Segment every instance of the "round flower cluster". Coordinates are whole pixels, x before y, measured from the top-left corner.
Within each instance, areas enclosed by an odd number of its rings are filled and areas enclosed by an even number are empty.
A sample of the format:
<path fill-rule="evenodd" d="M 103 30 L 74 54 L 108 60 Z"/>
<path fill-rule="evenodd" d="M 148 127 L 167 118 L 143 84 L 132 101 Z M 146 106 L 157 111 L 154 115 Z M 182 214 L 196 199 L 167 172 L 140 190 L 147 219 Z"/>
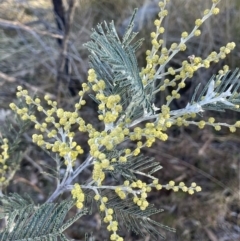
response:
<path fill-rule="evenodd" d="M 6 176 L 6 171 L 8 168 L 8 166 L 6 164 L 7 159 L 9 158 L 8 151 L 9 147 L 8 145 L 8 141 L 5 137 L 3 140 L 3 144 L 0 147 L 2 149 L 2 153 L 0 155 L 0 187 L 1 185 L 6 179 L 5 174 Z"/>
<path fill-rule="evenodd" d="M 93 83 L 95 80 L 96 82 L 97 76 L 95 72 L 94 69 L 89 69 L 88 72 L 88 81 L 91 83 Z"/>
<path fill-rule="evenodd" d="M 104 90 L 106 86 L 106 84 L 104 80 L 98 80 L 95 72 L 93 68 L 88 71 L 89 77 L 88 75 L 88 80 L 90 84 L 93 91 L 97 92 L 96 97 L 96 98 L 99 102 L 98 108 L 100 113 L 99 117 L 98 115 L 99 120 L 103 121 L 106 125 L 115 122 L 119 116 L 119 114 L 122 110 L 122 106 L 120 103 L 121 99 L 119 95 L 115 95 L 105 96 L 104 94 Z"/>
<path fill-rule="evenodd" d="M 228 54 L 235 48 L 236 44 L 233 42 L 231 42 L 226 45 L 227 46 L 222 46 L 220 49 L 219 53 L 218 53 L 214 51 L 211 53 L 209 55 L 205 60 L 203 60 L 200 67 L 203 67 L 208 68 L 211 61 L 212 62 L 216 62 L 216 63 L 221 59 L 227 58 L 226 57 L 227 53 Z M 227 68 L 226 66 L 225 68 Z"/>
<path fill-rule="evenodd" d="M 158 183 L 158 179 L 154 179 L 152 183 L 152 186 L 156 188 L 157 190 L 161 190 L 162 188 L 166 188 L 167 190 L 171 190 L 171 189 L 175 192 L 179 191 L 180 189 L 184 192 L 188 192 L 191 195 L 195 193 L 193 192 L 200 192 L 202 190 L 200 186 L 196 186 L 198 185 L 194 182 L 192 183 L 190 187 L 187 187 L 184 182 L 180 182 L 179 185 L 175 185 L 175 182 L 173 181 L 169 181 L 169 183 L 165 185 L 162 185 Z"/>
<path fill-rule="evenodd" d="M 103 164 L 104 166 L 105 161 L 101 163 L 97 162 L 95 162 L 94 165 L 92 174 L 92 178 L 97 184 L 99 186 L 101 185 L 105 178 L 105 174 L 103 170 Z M 108 163 L 110 162 L 106 159 L 107 161 L 105 162 L 108 162 Z"/>
<path fill-rule="evenodd" d="M 119 199 L 126 199 L 127 196 L 125 191 L 124 188 L 123 189 L 120 185 L 118 188 L 117 186 L 115 190 L 116 194 L 121 198 Z M 131 191 L 131 189 L 128 190 Z"/>
<path fill-rule="evenodd" d="M 111 208 L 107 208 L 106 203 L 108 202 L 108 198 L 104 196 L 105 197 L 102 197 L 98 194 L 97 193 L 94 197 L 95 200 L 100 202 L 99 208 L 101 212 L 105 212 L 105 216 L 103 220 L 106 223 L 108 223 L 107 230 L 114 233 L 110 235 L 110 240 L 117 241 L 123 241 L 123 238 L 121 237 L 116 233 L 118 229 L 118 222 L 113 220 L 113 218 L 114 210 Z"/>
<path fill-rule="evenodd" d="M 157 138 L 163 141 L 166 141 L 168 137 L 163 131 L 162 133 L 162 126 L 158 125 L 153 124 L 155 123 L 146 123 L 145 128 L 142 128 L 138 127 L 134 128 L 133 133 L 131 131 L 130 135 L 130 139 L 134 141 L 137 140 L 141 140 L 143 136 L 146 138 L 146 141 L 144 145 L 139 145 L 142 147 L 144 146 L 151 147 L 152 145 L 156 140 L 156 138 Z"/>
<path fill-rule="evenodd" d="M 165 47 L 162 47 L 160 56 L 157 52 L 164 43 L 163 39 L 158 40 L 160 34 L 164 33 L 164 29 L 161 25 L 163 18 L 169 13 L 165 9 L 167 1 L 162 1 L 158 4 L 161 9 L 159 15 L 159 19 L 154 20 L 154 24 L 156 27 L 156 31 L 151 33 L 150 36 L 152 40 L 152 49 L 146 51 L 146 67 L 142 69 L 140 75 L 144 86 L 148 85 L 150 81 L 151 82 L 161 78 L 161 73 L 167 63 L 180 51 L 185 51 L 187 47 L 186 44 L 187 41 L 194 36 L 198 36 L 201 34 L 201 30 L 198 29 L 203 23 L 207 19 L 212 15 L 217 15 L 219 12 L 219 8 L 215 7 L 219 1 L 214 1 L 211 10 L 206 9 L 202 18 L 196 19 L 194 28 L 191 33 L 183 31 L 181 35 L 181 39 L 179 43 L 172 43 L 169 49 Z M 172 80 L 167 83 L 163 80 L 162 80 L 158 90 L 155 91 L 155 93 L 159 91 L 164 91 L 167 86 L 176 86 L 176 80 L 182 80 L 181 83 L 176 90 L 173 90 L 171 94 L 166 97 L 167 102 L 168 106 L 172 100 L 180 98 L 179 89 L 186 87 L 184 82 L 187 78 L 191 78 L 198 69 L 202 67 L 209 68 L 211 61 L 217 62 L 221 59 L 225 58 L 235 46 L 235 43 L 230 43 L 225 46 L 221 48 L 219 53 L 213 52 L 205 59 L 203 60 L 199 57 L 195 57 L 190 63 L 187 61 L 183 61 L 183 64 L 181 68 L 175 69 L 171 67 L 168 68 L 167 74 L 174 76 Z M 164 72 L 164 77 L 166 74 Z"/>
<path fill-rule="evenodd" d="M 122 127 L 118 126 L 108 131 L 110 132 L 108 134 L 106 130 L 99 132 L 93 129 L 91 131 L 90 130 L 88 143 L 90 148 L 90 152 L 91 156 L 95 158 L 92 178 L 100 185 L 103 181 L 105 179 L 105 175 L 103 170 L 106 169 L 112 170 L 114 168 L 113 167 L 110 162 L 114 162 L 118 161 L 114 158 L 113 157 L 110 161 L 107 157 L 106 154 L 102 153 L 99 149 L 103 145 L 107 150 L 111 150 L 117 145 L 124 141 L 124 140 L 129 134 L 129 129 L 127 128 L 122 129 Z M 120 156 L 118 159 L 119 162 L 125 162 L 127 161 L 127 157 L 125 156 Z"/>
<path fill-rule="evenodd" d="M 225 59 L 227 53 L 228 55 L 235 47 L 236 46 L 234 42 L 230 42 L 232 43 L 229 43 L 225 46 L 221 47 L 219 53 L 218 53 L 214 51 L 208 55 L 206 59 L 202 59 L 201 57 L 191 56 L 189 56 L 190 60 L 190 64 L 188 61 L 184 60 L 182 63 L 182 67 L 177 70 L 177 71 L 172 68 L 172 67 L 168 68 L 168 73 L 171 75 L 175 75 L 174 79 L 171 82 L 167 79 L 164 80 L 161 85 L 159 89 L 159 91 L 163 91 L 165 90 L 167 86 L 176 86 L 175 81 L 178 80 L 182 80 L 181 84 L 178 85 L 178 89 L 172 91 L 172 95 L 168 95 L 166 98 L 168 105 L 170 101 L 174 99 L 178 99 L 180 98 L 180 94 L 178 93 L 180 89 L 185 87 L 185 83 L 184 82 L 187 77 L 191 78 L 196 71 L 200 68 L 204 67 L 205 68 L 209 68 L 211 62 L 217 62 L 221 59 Z M 229 67 L 228 66 L 224 66 L 224 71 L 223 69 L 222 74 L 226 73 L 229 69 Z"/>
<path fill-rule="evenodd" d="M 114 170 L 114 168 L 113 164 L 116 162 L 122 163 L 126 163 L 127 161 L 127 157 L 130 155 L 135 155 L 135 154 L 134 150 L 132 153 L 130 149 L 125 149 L 125 154 L 122 155 L 117 158 L 112 158 L 109 160 L 104 153 L 97 151 L 98 152 L 95 163 L 94 164 L 92 176 L 93 180 L 100 186 L 103 181 L 104 181 L 105 177 L 104 169 L 105 170 Z M 96 154 L 97 153 L 93 154 L 96 155 Z"/>
<path fill-rule="evenodd" d="M 213 123 L 215 122 L 215 118 L 211 117 L 210 117 L 207 122 L 204 122 L 204 124 L 207 124 L 214 127 L 216 131 L 220 131 L 221 129 L 221 125 L 226 126 L 229 128 L 230 132 L 236 132 L 237 128 L 240 128 L 240 121 L 238 121 L 234 124 L 233 125 L 227 124 L 223 123 L 225 124 L 219 123 Z M 234 107 L 239 108 L 238 104 L 237 106 Z"/>
<path fill-rule="evenodd" d="M 163 44 L 164 42 L 162 39 L 158 40 L 159 36 L 160 35 L 164 33 L 165 31 L 164 27 L 161 27 L 161 24 L 164 18 L 164 17 L 168 15 L 168 11 L 165 9 L 167 1 L 162 2 L 160 1 L 159 3 L 160 11 L 158 14 L 159 19 L 154 20 L 154 24 L 156 27 L 156 31 L 151 33 L 150 35 L 152 39 L 151 44 L 152 42 L 152 50 L 147 50 L 146 55 L 147 55 L 146 59 L 147 63 L 146 67 L 142 69 L 140 75 L 142 78 L 143 85 L 147 85 L 148 81 L 153 79 L 156 72 L 156 66 L 164 64 L 168 59 L 169 51 L 166 47 L 162 47 L 161 52 L 161 56 L 158 55 L 157 52 Z"/>
<path fill-rule="evenodd" d="M 76 199 L 76 207 L 79 209 L 83 208 L 84 204 L 85 196 L 80 185 L 76 183 L 75 185 L 74 183 L 74 187 L 71 191 L 71 192 L 73 199 Z"/>
<path fill-rule="evenodd" d="M 176 192 L 180 189 L 182 189 L 183 192 L 188 192 L 190 195 L 194 194 L 195 190 L 197 192 L 200 192 L 202 190 L 200 186 L 197 186 L 195 182 L 192 183 L 190 187 L 187 187 L 184 182 L 180 182 L 179 185 L 175 185 L 175 182 L 174 181 L 170 181 L 166 186 L 165 184 L 165 188 L 168 190 L 172 189 L 172 190 Z"/>
<path fill-rule="evenodd" d="M 114 146 L 115 146 L 120 143 L 127 137 L 129 133 L 129 129 L 127 128 L 123 128 L 119 126 L 117 126 L 108 131 L 110 133 L 107 133 L 107 131 L 98 132 L 94 130 L 90 132 L 89 136 L 90 138 L 88 142 L 88 143 L 90 147 L 90 154 L 95 157 L 97 158 L 100 153 L 98 150 L 98 146 L 102 146 L 101 145 L 105 146 L 107 150 L 112 150 Z"/>
<path fill-rule="evenodd" d="M 141 210 L 145 210 L 149 205 L 149 204 L 147 200 L 147 192 L 148 194 L 151 190 L 151 187 L 144 182 L 143 183 L 140 179 L 133 182 L 130 184 L 131 188 L 135 189 L 137 188 L 140 196 L 137 196 L 136 192 L 135 195 L 133 198 L 133 202 L 137 205 L 138 205 Z"/>
<path fill-rule="evenodd" d="M 220 131 L 221 130 L 221 126 L 225 126 L 229 128 L 230 132 L 236 132 L 237 128 L 240 128 L 240 121 L 238 121 L 234 124 L 230 125 L 231 124 L 221 123 L 215 123 L 215 118 L 211 117 L 209 117 L 208 121 L 206 121 L 202 120 L 198 122 L 194 121 L 190 121 L 186 119 L 190 118 L 194 118 L 196 117 L 196 113 L 190 113 L 192 114 L 187 114 L 185 115 L 172 120 L 171 124 L 182 126 L 182 125 L 187 126 L 190 124 L 192 124 L 196 125 L 201 129 L 202 129 L 207 125 L 214 127 L 214 128 L 216 131 Z M 240 108 L 239 104 L 234 107 L 236 108 Z"/>
<path fill-rule="evenodd" d="M 33 134 L 32 139 L 34 143 L 45 148 L 57 153 L 62 157 L 64 157 L 66 165 L 71 164 L 72 165 L 76 159 L 78 155 L 83 153 L 83 149 L 73 140 L 75 133 L 71 131 L 71 126 L 74 124 L 78 124 L 81 131 L 87 131 L 87 127 L 84 121 L 78 114 L 78 110 L 85 104 L 82 98 L 83 93 L 88 90 L 87 86 L 83 85 L 83 91 L 78 92 L 81 97 L 79 101 L 75 106 L 75 111 L 71 112 L 69 111 L 65 111 L 61 108 L 57 108 L 57 102 L 50 100 L 49 96 L 46 95 L 44 98 L 49 106 L 52 107 L 47 110 L 41 105 L 41 100 L 38 98 L 32 99 L 28 94 L 28 90 L 23 90 L 21 86 L 18 87 L 17 98 L 24 98 L 27 105 L 35 105 L 38 111 L 43 113 L 45 116 L 44 122 L 39 123 L 35 115 L 29 114 L 29 110 L 27 107 L 21 108 L 18 107 L 13 103 L 10 104 L 10 108 L 18 114 L 20 115 L 23 120 L 29 120 L 35 123 L 35 129 L 43 133 L 43 134 Z M 47 138 L 43 136 L 44 132 L 46 134 Z M 48 137 L 49 141 L 46 140 Z"/>
<path fill-rule="evenodd" d="M 102 113 L 98 116 L 99 120 L 103 120 L 104 123 L 107 124 L 115 122 L 119 116 L 119 112 L 120 114 L 122 110 L 122 106 L 119 103 L 121 99 L 119 95 L 115 95 L 105 96 L 102 92 L 100 95 L 100 93 L 96 95 L 96 100 L 97 98 L 100 102 L 99 106 L 98 107 L 99 109 Z"/>

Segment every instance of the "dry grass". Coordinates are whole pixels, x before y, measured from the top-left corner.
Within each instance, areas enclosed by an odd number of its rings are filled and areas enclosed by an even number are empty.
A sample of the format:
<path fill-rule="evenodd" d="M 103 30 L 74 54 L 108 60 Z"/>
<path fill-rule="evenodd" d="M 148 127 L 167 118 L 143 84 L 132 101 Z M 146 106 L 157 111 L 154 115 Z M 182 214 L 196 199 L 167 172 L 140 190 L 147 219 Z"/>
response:
<path fill-rule="evenodd" d="M 190 196 L 183 193 L 174 193 L 169 191 L 153 192 L 150 199 L 158 208 L 164 208 L 165 212 L 155 217 L 158 221 L 177 229 L 177 234 L 167 234 L 167 240 L 172 241 L 178 240 L 191 241 L 240 241 L 240 161 L 239 148 L 240 144 L 239 131 L 233 134 L 224 129 L 220 133 L 208 128 L 202 131 L 192 127 L 186 128 L 173 128 L 170 133 L 169 141 L 165 143 L 158 143 L 147 153 L 156 158 L 164 167 L 159 173 L 159 178 L 164 183 L 171 179 L 188 183 L 195 181 L 202 186 L 203 191 L 196 195 Z M 0 71 L 12 78 L 0 78 L 0 114 L 4 115 L 9 103 L 15 100 L 14 94 L 17 85 L 23 84 L 34 93 L 40 96 L 46 93 L 51 93 L 53 98 L 57 98 L 56 87 L 56 80 L 59 55 L 59 48 L 55 38 L 37 33 L 33 33 L 20 29 L 8 29 L 0 27 Z M 138 54 L 139 64 L 144 66 L 144 53 L 149 46 L 149 34 L 153 29 L 152 21 L 157 13 L 154 7 L 154 1 L 146 0 L 139 1 L 135 0 L 129 1 L 94 0 L 88 1 L 80 0 L 75 15 L 73 29 L 71 33 L 71 47 L 68 54 L 72 65 L 72 73 L 78 85 L 85 80 L 88 66 L 87 53 L 82 44 L 89 40 L 91 30 L 98 22 L 114 20 L 120 34 L 134 8 L 138 7 L 142 14 L 138 16 L 137 28 L 140 37 L 145 37 L 146 41 Z M 226 1 L 221 2 L 221 14 L 209 20 L 204 24 L 201 37 L 193 39 L 189 44 L 187 51 L 177 56 L 172 65 L 177 66 L 191 54 L 206 56 L 210 52 L 218 49 L 230 41 L 236 42 L 237 46 L 227 59 L 207 70 L 199 71 L 179 102 L 175 103 L 175 107 L 183 107 L 190 98 L 196 84 L 200 82 L 205 83 L 223 64 L 229 64 L 232 70 L 240 65 L 240 29 L 239 25 L 240 5 L 238 0 Z M 24 137 L 28 147 L 24 152 L 21 168 L 10 185 L 8 191 L 27 191 L 35 194 L 36 200 L 44 200 L 54 185 L 54 181 L 40 174 L 42 164 L 52 160 L 39 149 L 29 143 L 30 136 L 35 130 L 31 129 Z M 27 24 L 32 28 L 41 31 L 52 31 L 56 28 L 49 1 L 35 1 L 31 0 L 19 1 L 8 0 L 0 2 L 0 18 Z M 193 26 L 194 21 L 201 11 L 210 6 L 210 0 L 180 0 L 176 1 L 172 0 L 169 9 L 170 13 L 164 23 L 167 30 L 164 36 L 168 41 L 167 46 L 179 39 L 180 33 L 184 30 L 189 31 Z M 96 241 L 106 239 L 108 235 L 103 229 L 99 229 L 99 219 L 98 215 L 93 216 L 80 222 L 80 226 L 72 228 L 69 233 L 73 238 L 83 240 L 83 231 L 93 229 Z M 67 109 L 71 109 L 76 99 L 63 87 L 61 91 L 60 105 Z M 228 113 L 214 114 L 222 122 L 232 123 L 240 119 L 239 113 Z M 89 99 L 89 104 L 83 111 L 84 118 L 95 124 L 95 107 Z M 132 233 L 126 233 L 126 241 L 141 240 L 152 240 L 138 237 Z M 86 142 L 86 136 L 77 136 L 80 143 Z M 159 104 L 163 102 L 163 97 L 159 96 Z M 204 113 L 204 118 L 209 115 Z"/>

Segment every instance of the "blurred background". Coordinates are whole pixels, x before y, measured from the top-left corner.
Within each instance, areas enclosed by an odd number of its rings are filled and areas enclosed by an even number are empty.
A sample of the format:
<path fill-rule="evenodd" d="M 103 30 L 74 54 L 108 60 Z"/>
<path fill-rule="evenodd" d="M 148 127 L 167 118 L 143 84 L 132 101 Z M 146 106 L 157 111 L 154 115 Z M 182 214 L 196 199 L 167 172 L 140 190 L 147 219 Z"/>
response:
<path fill-rule="evenodd" d="M 143 47 L 136 53 L 140 67 L 145 66 L 145 51 L 150 48 L 150 34 L 154 29 L 153 22 L 156 18 L 159 11 L 158 6 L 158 1 L 150 0 L 61 0 L 0 0 L 0 125 L 5 126 L 6 121 L 18 129 L 17 121 L 9 109 L 9 103 L 16 101 L 15 94 L 17 85 L 23 85 L 30 93 L 41 97 L 46 94 L 57 100 L 60 106 L 66 109 L 73 109 L 74 104 L 78 98 L 76 94 L 81 88 L 81 83 L 86 81 L 88 66 L 88 52 L 82 45 L 90 40 L 91 31 L 99 23 L 114 20 L 117 31 L 121 37 L 135 7 L 139 9 L 135 24 L 135 30 L 139 32 L 137 38 L 144 38 Z M 240 241 L 240 131 L 231 134 L 228 129 L 223 128 L 219 133 L 208 127 L 202 130 L 190 126 L 188 127 L 173 127 L 169 132 L 169 138 L 167 142 L 163 143 L 159 141 L 146 153 L 160 162 L 163 167 L 157 175 L 163 185 L 170 180 L 177 182 L 183 181 L 189 186 L 193 181 L 202 187 L 202 192 L 191 196 L 185 193 L 168 191 L 164 190 L 160 192 L 153 191 L 149 197 L 149 201 L 165 211 L 152 217 L 165 225 L 176 228 L 176 233 L 165 232 L 166 240 L 173 241 Z M 201 37 L 190 39 L 187 50 L 177 55 L 171 63 L 172 67 L 176 68 L 190 55 L 205 57 L 212 51 L 217 51 L 221 47 L 232 41 L 236 43 L 236 48 L 226 59 L 216 64 L 212 64 L 209 69 L 200 69 L 191 80 L 187 80 L 187 88 L 183 90 L 181 99 L 173 103 L 171 108 L 183 108 L 191 98 L 195 87 L 199 83 L 205 84 L 213 74 L 226 64 L 233 70 L 240 67 L 240 0 L 223 1 L 219 4 L 220 14 L 207 20 L 201 28 Z M 54 164 L 49 156 L 31 143 L 31 136 L 34 132 L 34 128 L 30 125 L 28 129 L 21 137 L 21 156 L 18 170 L 5 191 L 22 193 L 27 191 L 33 195 L 37 202 L 43 202 L 54 189 L 55 181 L 43 173 L 45 164 Z M 195 19 L 201 17 L 203 10 L 211 7 L 211 0 L 171 0 L 168 6 L 169 13 L 163 24 L 166 30 L 163 36 L 167 47 L 173 42 L 178 42 L 182 31 L 190 32 L 194 25 Z M 84 232 L 93 232 L 91 240 L 101 241 L 108 240 L 108 234 L 104 228 L 100 228 L 98 214 L 93 213 L 69 229 L 68 236 L 77 240 L 84 240 Z M 97 121 L 96 114 L 97 107 L 91 99 L 87 98 L 87 106 L 82 109 L 82 117 L 96 126 L 102 127 Z M 240 113 L 228 112 L 220 113 L 204 113 L 199 119 L 213 116 L 220 122 L 234 123 L 240 119 Z M 150 237 L 142 238 L 133 233 L 123 229 L 122 233 L 126 241 L 148 241 Z M 87 137 L 79 133 L 77 137 L 79 144 L 84 145 L 86 154 L 88 149 L 85 144 Z M 164 102 L 166 93 L 161 93 L 156 100 L 156 106 L 161 106 Z"/>

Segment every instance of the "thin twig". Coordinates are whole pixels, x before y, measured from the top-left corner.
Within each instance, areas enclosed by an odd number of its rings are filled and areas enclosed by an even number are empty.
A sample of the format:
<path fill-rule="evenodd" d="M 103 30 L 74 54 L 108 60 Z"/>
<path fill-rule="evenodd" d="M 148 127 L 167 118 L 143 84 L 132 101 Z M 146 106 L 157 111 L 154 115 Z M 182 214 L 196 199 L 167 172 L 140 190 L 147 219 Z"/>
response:
<path fill-rule="evenodd" d="M 65 191 L 66 191 L 68 187 L 77 176 L 89 166 L 91 165 L 91 162 L 93 158 L 90 156 L 71 174 L 73 175 L 69 176 L 67 176 L 69 177 L 65 180 L 61 182 L 61 183 L 52 194 L 48 199 L 46 202 L 47 203 L 52 202 L 60 195 Z"/>
<path fill-rule="evenodd" d="M 40 30 L 34 29 L 19 22 L 6 20 L 1 18 L 0 19 L 0 26 L 4 28 L 12 28 L 18 30 L 16 29 L 21 29 L 26 31 L 32 34 L 35 33 L 52 37 L 52 38 L 63 39 L 63 36 L 59 34 L 55 34 L 48 32 Z"/>
<path fill-rule="evenodd" d="M 56 99 L 56 96 L 50 93 L 43 91 L 42 89 L 35 86 L 30 85 L 30 84 L 23 80 L 12 76 L 10 76 L 0 71 L 0 79 L 6 80 L 5 81 L 4 83 L 0 83 L 0 86 L 4 84 L 6 81 L 12 83 L 14 82 L 19 83 L 22 85 L 26 86 L 27 87 L 35 92 L 46 94 L 48 94 L 52 99 Z"/>
<path fill-rule="evenodd" d="M 5 74 L 6 73 L 0 72 L 0 78 L 1 78 L 8 82 L 17 82 L 17 79 L 16 78 Z M 4 84 L 2 83 L 1 83 L 0 86 Z"/>

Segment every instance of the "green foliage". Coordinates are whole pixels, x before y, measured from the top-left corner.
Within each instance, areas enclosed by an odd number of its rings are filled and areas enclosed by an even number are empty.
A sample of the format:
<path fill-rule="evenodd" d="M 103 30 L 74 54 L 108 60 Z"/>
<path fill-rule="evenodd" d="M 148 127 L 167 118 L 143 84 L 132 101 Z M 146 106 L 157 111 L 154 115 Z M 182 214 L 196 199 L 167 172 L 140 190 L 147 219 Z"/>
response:
<path fill-rule="evenodd" d="M 194 100 L 198 89 L 200 85 L 197 87 L 191 101 L 191 105 L 194 102 L 198 103 L 207 98 L 212 99 L 216 98 L 214 102 L 205 104 L 202 105 L 203 110 L 208 110 L 223 111 L 226 109 L 230 109 L 236 111 L 240 111 L 238 107 L 240 103 L 240 95 L 238 91 L 239 91 L 240 84 L 239 79 L 240 73 L 238 69 L 237 69 L 231 74 L 230 75 L 230 71 L 224 74 L 220 75 L 214 76 L 210 79 L 201 92 L 198 97 L 197 100 Z M 224 97 L 229 97 L 225 100 L 224 101 Z"/>
<path fill-rule="evenodd" d="M 14 125 L 11 120 L 7 120 L 0 128 L 0 131 L 7 141 L 8 148 L 7 149 L 8 157 L 5 161 L 4 165 L 6 166 L 6 170 L 2 173 L 2 177 L 5 181 L 0 181 L 0 189 L 1 191 L 8 186 L 15 173 L 19 168 L 20 163 L 22 159 L 22 157 L 21 153 L 25 150 L 26 146 L 25 144 L 24 146 L 23 136 L 29 129 L 31 122 L 29 121 L 22 121 L 20 117 L 19 119 L 16 115 L 16 121 L 17 125 L 16 127 L 14 122 Z M 0 143 L 2 143 L 5 141 L 2 139 L 0 139 Z M 1 170 L 3 168 L 1 167 L 0 167 Z"/>
<path fill-rule="evenodd" d="M 114 166 L 114 170 L 110 172 L 116 180 L 120 180 L 119 179 L 121 175 L 125 180 L 137 181 L 137 174 L 145 171 L 148 170 L 147 175 L 151 176 L 154 173 L 162 168 L 163 167 L 159 165 L 159 162 L 154 162 L 154 158 L 147 157 L 143 155 L 139 155 L 138 157 L 134 157 L 127 159 L 129 160 L 125 163 L 117 163 L 112 166 Z"/>
<path fill-rule="evenodd" d="M 155 221 L 150 218 L 153 215 L 164 211 L 165 210 L 160 210 L 155 208 L 154 205 L 150 205 L 146 210 L 139 210 L 139 208 L 133 203 L 128 199 L 123 200 L 119 200 L 118 196 L 115 195 L 109 200 L 108 205 L 114 209 L 115 213 L 115 219 L 129 230 L 130 230 L 143 237 L 145 237 L 147 232 L 153 239 L 158 240 L 159 236 L 163 239 L 166 237 L 161 233 L 161 229 L 164 229 L 168 231 L 175 232 L 175 229 L 166 226 L 160 223 Z"/>
<path fill-rule="evenodd" d="M 68 227 L 72 225 L 75 221 L 87 213 L 85 208 L 79 212 L 72 218 L 64 222 L 64 220 L 68 212 L 72 207 L 74 203 L 73 201 L 63 201 L 58 204 L 48 203 L 43 204 L 39 206 L 35 206 L 31 198 L 27 197 L 23 198 L 17 194 L 11 194 L 13 195 L 5 196 L 1 197 L 1 218 L 5 217 L 6 224 L 6 228 L 0 232 L 0 241 L 57 241 L 59 237 L 61 241 L 65 241 L 69 240 L 63 233 Z"/>
<path fill-rule="evenodd" d="M 134 18 L 136 14 L 136 10 L 135 10 L 121 42 L 113 23 L 113 22 L 108 25 L 104 21 L 104 29 L 101 24 L 97 26 L 97 30 L 94 30 L 91 36 L 92 40 L 84 45 L 84 46 L 88 48 L 91 54 L 89 57 L 90 61 L 90 65 L 96 72 L 99 79 L 105 80 L 107 86 L 103 93 L 107 96 L 114 94 L 120 95 L 123 108 L 122 116 L 125 118 L 135 119 L 143 115 L 143 111 L 152 113 L 151 101 L 150 97 L 146 94 L 139 74 L 139 70 L 135 54 L 135 52 L 141 45 L 143 38 L 134 43 L 131 43 L 137 34 L 138 33 L 133 32 Z M 96 102 L 100 102 L 93 97 Z"/>

